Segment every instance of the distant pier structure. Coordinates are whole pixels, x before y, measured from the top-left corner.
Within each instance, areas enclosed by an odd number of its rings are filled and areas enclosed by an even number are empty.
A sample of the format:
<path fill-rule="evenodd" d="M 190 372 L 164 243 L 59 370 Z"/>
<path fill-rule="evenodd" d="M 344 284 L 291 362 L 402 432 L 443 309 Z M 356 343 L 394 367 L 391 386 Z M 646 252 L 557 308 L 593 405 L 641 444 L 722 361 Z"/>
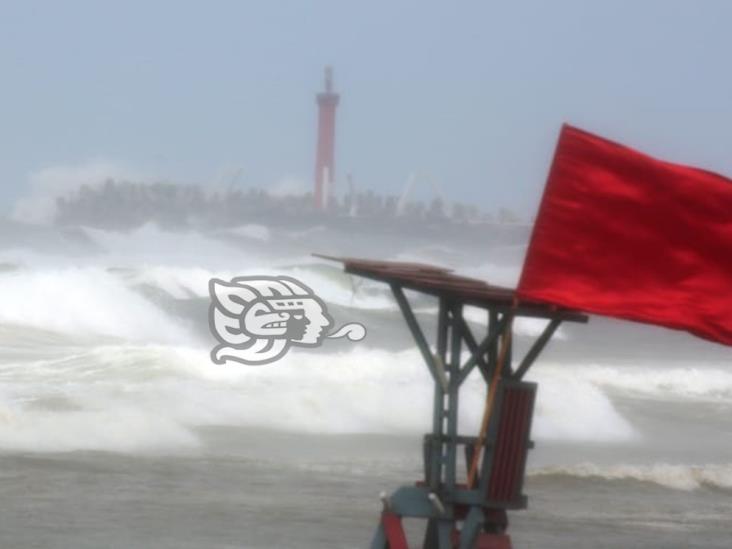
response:
<path fill-rule="evenodd" d="M 325 90 L 316 96 L 319 111 L 318 118 L 318 133 L 316 154 L 314 199 L 316 209 L 325 210 L 328 206 L 329 198 L 333 193 L 333 183 L 335 179 L 335 165 L 334 161 L 335 145 L 335 123 L 336 109 L 339 102 L 339 95 L 333 91 L 333 69 L 329 65 L 325 70 Z"/>

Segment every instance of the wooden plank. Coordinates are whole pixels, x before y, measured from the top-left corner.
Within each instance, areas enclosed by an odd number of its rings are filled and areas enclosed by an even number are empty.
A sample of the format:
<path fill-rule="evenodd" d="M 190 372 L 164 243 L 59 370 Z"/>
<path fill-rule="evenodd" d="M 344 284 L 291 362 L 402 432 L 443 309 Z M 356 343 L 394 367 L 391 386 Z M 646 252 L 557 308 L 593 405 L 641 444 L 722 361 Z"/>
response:
<path fill-rule="evenodd" d="M 352 258 L 343 258 L 314 254 L 314 256 L 343 263 L 345 272 L 441 298 L 445 298 L 456 303 L 494 310 L 501 313 L 510 311 L 514 316 L 523 316 L 563 320 L 577 322 L 587 322 L 588 316 L 580 312 L 561 308 L 551 305 L 516 299 L 515 290 L 491 285 L 484 281 L 454 274 L 449 269 L 420 263 L 398 262 Z"/>

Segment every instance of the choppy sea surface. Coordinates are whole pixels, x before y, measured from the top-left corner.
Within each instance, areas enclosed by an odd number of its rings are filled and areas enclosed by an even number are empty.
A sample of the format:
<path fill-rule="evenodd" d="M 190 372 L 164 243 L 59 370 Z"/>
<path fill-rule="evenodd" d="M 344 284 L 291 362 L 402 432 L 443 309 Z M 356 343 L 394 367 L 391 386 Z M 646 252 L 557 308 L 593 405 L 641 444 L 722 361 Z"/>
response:
<path fill-rule="evenodd" d="M 430 429 L 431 381 L 387 288 L 343 274 L 339 266 L 311 257 L 310 252 L 436 263 L 499 284 L 515 284 L 525 250 L 525 237 L 487 240 L 334 232 L 322 226 L 299 230 L 250 225 L 218 232 L 168 232 L 149 225 L 127 234 L 84 228 L 74 230 L 17 226 L 0 241 L 0 548 L 342 548 L 367 547 L 381 507 L 377 495 L 420 478 L 421 435 Z M 512 537 L 517 548 L 613 547 L 732 548 L 732 350 L 678 332 L 595 317 L 586 325 L 564 325 L 527 377 L 540 383 L 526 490 L 530 509 L 510 514 Z M 363 342 L 328 341 L 319 349 L 294 349 L 277 363 L 259 367 L 213 365 L 208 355 L 214 342 L 207 325 L 209 278 L 259 274 L 295 276 L 313 288 L 327 303 L 338 324 L 359 321 L 369 329 Z M 477 431 L 485 395 L 480 380 L 470 378 L 461 401 L 461 428 L 466 435 Z M 543 329 L 543 321 L 522 321 L 517 324 L 517 358 Z M 436 304 L 412 295 L 419 319 L 431 326 Z M 484 318 L 477 311 L 467 312 L 477 332 Z"/>

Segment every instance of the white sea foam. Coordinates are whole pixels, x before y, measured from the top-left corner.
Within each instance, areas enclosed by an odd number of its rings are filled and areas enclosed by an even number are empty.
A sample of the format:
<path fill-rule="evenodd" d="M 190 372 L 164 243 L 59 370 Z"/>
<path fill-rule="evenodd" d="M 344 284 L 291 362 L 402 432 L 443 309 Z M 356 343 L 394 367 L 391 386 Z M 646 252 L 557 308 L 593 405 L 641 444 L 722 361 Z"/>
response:
<path fill-rule="evenodd" d="M 143 284 L 159 288 L 180 299 L 207 297 L 210 277 L 228 278 L 238 275 L 289 275 L 302 279 L 330 304 L 364 310 L 395 309 L 393 298 L 384 286 L 352 278 L 335 267 L 313 262 L 277 267 L 273 260 L 242 252 L 214 239 L 192 233 L 173 234 L 148 225 L 128 235 L 99 231 L 88 232 L 108 253 L 76 266 L 69 260 L 64 268 L 55 268 L 36 257 L 27 268 L 0 273 L 0 324 L 37 333 L 25 339 L 44 352 L 22 348 L 3 350 L 0 373 L 5 389 L 0 397 L 0 447 L 30 449 L 109 449 L 115 451 L 136 451 L 162 441 L 166 447 L 187 448 L 196 444 L 195 428 L 203 425 L 248 426 L 318 433 L 418 433 L 429 430 L 433 384 L 418 352 L 414 349 L 396 353 L 367 347 L 369 340 L 339 354 L 295 349 L 281 361 L 261 368 L 213 365 L 205 347 L 195 348 L 186 320 L 170 314 L 144 296 L 136 286 Z M 530 370 L 530 377 L 540 382 L 533 433 L 538 440 L 621 442 L 636 440 L 639 435 L 609 397 L 618 393 L 635 398 L 732 400 L 732 374 L 718 365 L 666 367 L 552 364 L 541 361 Z M 461 430 L 466 433 L 477 432 L 485 396 L 485 385 L 471 377 L 461 398 Z M 543 329 L 544 321 L 517 321 L 516 332 L 536 337 Z M 110 433 L 129 438 L 129 446 L 104 437 Z M 50 333 L 70 336 L 64 347 Z"/>
<path fill-rule="evenodd" d="M 175 232 L 162 230 L 154 224 L 150 223 L 127 233 L 88 228 L 84 229 L 104 252 L 103 256 L 94 259 L 97 264 L 103 261 L 106 266 L 130 266 L 139 267 L 147 265 L 160 265 L 194 267 L 205 267 L 211 269 L 234 269 L 248 265 L 257 264 L 267 265 L 272 263 L 266 256 L 252 250 L 243 251 L 232 244 L 195 231 L 181 231 Z"/>
<path fill-rule="evenodd" d="M 550 321 L 539 318 L 520 317 L 513 320 L 513 326 L 514 334 L 522 336 L 537 337 L 541 335 Z M 486 326 L 488 314 L 484 309 L 473 307 L 465 307 L 463 312 L 465 317 L 469 322 L 480 325 Z M 553 337 L 562 340 L 567 340 L 566 332 L 560 327 L 555 332 Z"/>
<path fill-rule="evenodd" d="M 263 241 L 265 242 L 271 240 L 271 232 L 269 228 L 263 225 L 257 224 L 249 224 L 227 229 L 225 232 L 248 238 L 254 240 Z"/>
<path fill-rule="evenodd" d="M 211 271 L 163 267 L 143 269 L 131 278 L 96 268 L 12 271 L 0 275 L 0 323 L 52 331 L 75 337 L 98 334 L 135 342 L 168 343 L 165 347 L 91 345 L 76 350 L 56 349 L 54 360 L 33 357 L 21 368 L 11 363 L 0 364 L 0 376 L 19 391 L 12 399 L 5 399 L 8 416 L 25 431 L 44 430 L 50 417 L 21 403 L 35 400 L 55 373 L 62 373 L 57 386 L 70 388 L 64 396 L 76 407 L 75 416 L 64 423 L 67 411 L 58 411 L 59 430 L 83 424 L 94 432 L 93 422 L 105 420 L 106 415 L 88 410 L 91 396 L 98 393 L 95 408 L 137 422 L 130 409 L 162 419 L 159 427 L 170 442 L 195 436 L 188 431 L 198 425 L 241 425 L 309 432 L 338 433 L 418 433 L 428 429 L 433 384 L 416 350 L 393 352 L 356 346 L 346 353 L 292 352 L 283 361 L 262 368 L 213 366 L 205 348 L 191 349 L 179 346 L 192 341 L 185 324 L 155 306 L 130 287 L 144 279 L 156 283 L 179 297 L 204 294 Z M 611 390 L 646 398 L 729 399 L 732 375 L 720 369 L 673 368 L 666 370 L 595 365 L 566 365 L 539 362 L 530 372 L 530 378 L 540 382 L 533 434 L 539 440 L 618 442 L 633 440 L 639 436 L 626 417 L 617 410 L 606 391 Z M 476 432 L 485 396 L 484 385 L 471 377 L 461 401 L 461 427 L 464 432 Z M 314 286 L 329 287 L 341 303 L 348 294 L 347 278 L 337 272 L 293 269 Z M 19 448 L 32 444 L 11 429 L 0 443 Z M 72 447 L 72 434 L 54 447 Z M 87 393 L 83 399 L 71 390 L 80 387 Z"/>
<path fill-rule="evenodd" d="M 55 270 L 50 269 L 27 271 L 23 270 L 0 274 L 0 323 L 31 327 L 75 335 L 98 334 L 118 337 L 135 341 L 183 342 L 190 335 L 181 321 L 175 321 L 137 293 L 129 288 L 117 277 L 99 268 L 66 268 Z"/>
<path fill-rule="evenodd" d="M 228 280 L 240 274 L 232 271 L 214 271 L 199 267 L 175 267 L 164 265 L 157 265 L 136 270 L 128 275 L 128 282 L 133 285 L 139 284 L 148 285 L 164 291 L 174 297 L 180 299 L 195 297 L 202 298 L 208 296 L 208 283 L 213 278 Z"/>
<path fill-rule="evenodd" d="M 291 231 L 287 231 L 287 237 L 297 240 L 309 239 L 315 236 L 324 234 L 328 232 L 328 228 L 323 225 L 318 225 L 310 227 L 301 230 Z"/>
<path fill-rule="evenodd" d="M 126 344 L 59 350 L 58 356 L 19 363 L 4 362 L 0 367 L 0 377 L 7 382 L 1 399 L 4 421 L 0 421 L 0 447 L 27 450 L 50 451 L 81 449 L 107 449 L 111 451 L 142 451 L 146 448 L 190 448 L 196 441 L 196 426 L 243 426 L 311 433 L 376 433 L 415 434 L 430 430 L 433 384 L 417 350 L 397 352 L 357 347 L 343 353 L 293 352 L 277 363 L 261 367 L 212 365 L 207 349 L 172 346 Z M 539 392 L 534 430 L 534 438 L 558 440 L 624 441 L 635 434 L 602 393 L 583 384 L 569 384 L 546 379 Z M 478 430 L 486 393 L 483 383 L 472 376 L 461 399 L 460 431 L 470 434 Z"/>
<path fill-rule="evenodd" d="M 393 353 L 380 350 L 354 349 L 349 352 L 325 357 L 314 354 L 292 355 L 270 372 L 266 369 L 238 373 L 250 379 L 256 374 L 256 382 L 284 391 L 283 400 L 291 408 L 292 416 L 277 427 L 288 428 L 306 421 L 305 430 L 332 432 L 418 432 L 428 430 L 433 386 L 420 355 L 414 350 Z M 534 435 L 540 439 L 626 440 L 634 435 L 632 428 L 619 416 L 606 397 L 596 390 L 588 394 L 586 385 L 570 387 L 563 384 L 555 390 L 539 391 Z M 467 391 L 462 395 L 460 428 L 465 432 L 477 432 L 485 398 L 485 387 L 476 374 L 468 381 Z M 577 409 L 582 409 L 586 420 L 578 424 L 576 420 Z M 265 413 L 260 419 L 270 422 L 276 414 Z M 251 417 L 259 416 L 261 408 L 258 404 Z M 284 408 L 274 401 L 271 411 Z"/>
<path fill-rule="evenodd" d="M 579 380 L 603 391 L 609 390 L 633 397 L 677 401 L 681 399 L 689 401 L 732 402 L 732 370 L 720 364 L 706 364 L 702 366 L 691 366 L 661 367 L 650 365 L 609 366 L 597 364 L 569 365 L 546 363 L 541 363 L 532 369 L 531 375 L 540 380 L 562 376 Z"/>
<path fill-rule="evenodd" d="M 369 310 L 374 309 L 396 309 L 396 304 L 387 287 L 367 280 L 357 278 L 343 272 L 340 268 L 329 265 L 315 264 L 296 266 L 263 266 L 255 268 L 245 268 L 237 272 L 236 276 L 290 276 L 299 280 L 311 288 L 313 292 L 327 303 L 355 309 Z"/>
<path fill-rule="evenodd" d="M 15 407 L 0 403 L 0 448 L 7 450 L 18 450 L 28 452 L 60 452 L 86 450 L 128 453 L 144 453 L 186 449 L 200 446 L 198 439 L 186 428 L 175 422 L 132 406 L 121 406 L 116 403 L 108 403 L 102 408 L 90 410 L 57 411 L 19 410 Z"/>
<path fill-rule="evenodd" d="M 674 489 L 688 491 L 694 490 L 704 486 L 726 489 L 732 489 L 732 464 L 687 465 L 660 463 L 641 465 L 622 464 L 602 466 L 590 463 L 584 463 L 570 466 L 556 466 L 540 468 L 529 471 L 529 475 L 534 477 L 551 476 L 566 476 L 582 478 L 594 478 L 611 481 L 629 480 L 652 483 Z"/>
<path fill-rule="evenodd" d="M 211 270 L 199 267 L 157 265 L 140 268 L 127 276 L 131 284 L 146 284 L 160 289 L 177 298 L 202 297 L 208 296 L 208 282 L 212 278 L 230 279 L 235 276 L 289 276 L 294 277 L 306 284 L 322 299 L 327 303 L 355 309 L 386 309 L 397 308 L 394 300 L 384 287 L 365 281 L 353 278 L 336 268 L 314 268 L 307 266 L 279 266 L 263 265 L 256 268 L 246 267 L 236 271 L 228 270 Z"/>
<path fill-rule="evenodd" d="M 328 270 L 297 267 L 284 272 L 280 270 L 280 274 L 287 274 L 300 280 L 309 286 L 320 297 L 328 303 L 356 309 L 388 309 L 397 308 L 394 299 L 389 292 L 386 286 L 378 284 L 343 273 L 339 268 L 328 267 Z"/>
<path fill-rule="evenodd" d="M 600 366 L 586 370 L 586 378 L 598 386 L 615 390 L 634 395 L 659 399 L 674 399 L 724 401 L 732 401 L 732 369 L 727 365 L 711 365 L 703 367 L 676 367 L 670 368 L 636 367 L 625 367 L 621 368 Z"/>
<path fill-rule="evenodd" d="M 563 372 L 543 373 L 539 367 L 531 378 L 539 381 L 540 387 L 535 412 L 534 433 L 538 439 L 607 442 L 623 442 L 637 439 L 639 435 L 628 420 L 619 413 L 609 398 L 600 389 L 588 382 Z"/>

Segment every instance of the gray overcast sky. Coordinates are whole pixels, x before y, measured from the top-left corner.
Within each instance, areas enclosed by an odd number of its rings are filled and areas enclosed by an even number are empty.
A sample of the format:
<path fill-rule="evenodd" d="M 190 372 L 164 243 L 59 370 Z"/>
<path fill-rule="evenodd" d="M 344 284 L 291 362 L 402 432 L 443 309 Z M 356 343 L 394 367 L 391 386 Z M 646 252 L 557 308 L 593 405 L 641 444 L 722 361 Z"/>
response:
<path fill-rule="evenodd" d="M 287 176 L 311 180 L 315 135 L 314 93 L 321 87 L 323 65 L 334 64 L 336 89 L 343 95 L 338 115 L 337 172 L 352 171 L 357 183 L 386 192 L 400 192 L 410 170 L 426 172 L 458 198 L 478 200 L 489 210 L 504 205 L 531 215 L 537 205 L 559 126 L 565 120 L 673 161 L 688 163 L 732 175 L 732 80 L 730 69 L 732 1 L 699 0 L 438 2 L 428 1 L 152 1 L 4 1 L 0 5 L 0 185 L 1 211 L 7 211 L 39 170 L 60 166 L 79 167 L 101 160 L 126 170 L 176 180 L 213 184 L 242 167 L 245 185 L 269 185 Z"/>

